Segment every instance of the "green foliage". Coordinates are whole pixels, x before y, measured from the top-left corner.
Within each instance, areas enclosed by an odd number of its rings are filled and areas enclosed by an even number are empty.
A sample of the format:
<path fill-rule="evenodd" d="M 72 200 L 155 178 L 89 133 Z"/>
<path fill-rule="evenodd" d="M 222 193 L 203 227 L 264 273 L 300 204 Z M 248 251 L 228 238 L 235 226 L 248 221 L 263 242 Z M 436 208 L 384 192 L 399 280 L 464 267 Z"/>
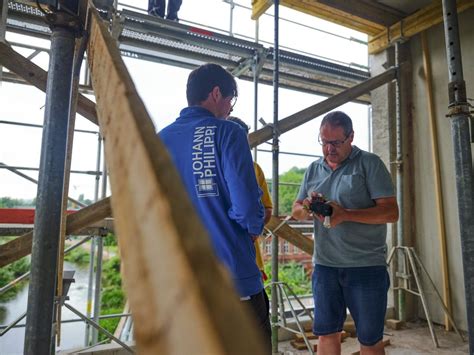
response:
<path fill-rule="evenodd" d="M 110 288 L 114 287 L 117 288 L 121 288 L 122 282 L 120 271 L 121 262 L 119 257 L 116 256 L 111 258 L 105 262 L 103 267 L 102 282 L 104 288 Z"/>
<path fill-rule="evenodd" d="M 99 320 L 99 324 L 108 331 L 113 334 L 120 320 L 119 316 L 118 318 L 113 318 L 103 319 Z M 122 313 L 123 309 L 123 307 L 119 307 L 121 308 L 110 308 L 103 311 L 102 310 L 102 315 L 113 314 L 118 314 Z M 108 337 L 102 333 L 99 332 L 99 341 L 102 341 L 108 339 Z"/>
<path fill-rule="evenodd" d="M 103 240 L 104 246 L 116 246 L 118 245 L 117 241 L 117 237 L 112 233 L 108 233 L 107 236 L 103 237 Z"/>
<path fill-rule="evenodd" d="M 35 199 L 32 200 L 16 199 L 8 197 L 1 197 L 0 200 L 0 208 L 6 208 L 27 207 L 34 207 L 35 205 Z"/>
<path fill-rule="evenodd" d="M 6 285 L 20 276 L 29 271 L 30 265 L 29 258 L 25 257 L 21 259 L 4 267 L 0 268 L 0 288 Z M 10 299 L 12 299 L 23 286 L 25 281 L 23 281 L 16 285 L 8 291 L 0 295 L 0 302 L 4 302 Z"/>
<path fill-rule="evenodd" d="M 280 185 L 279 190 L 279 211 L 280 215 L 287 215 L 291 214 L 292 206 L 296 198 L 299 189 L 299 185 L 302 181 L 306 169 L 302 168 L 293 167 L 288 171 L 284 173 L 279 176 L 280 183 L 293 183 L 296 185 Z"/>
<path fill-rule="evenodd" d="M 287 283 L 292 289 L 296 295 L 306 295 L 311 293 L 311 280 L 302 265 L 293 261 L 288 263 L 280 265 L 278 275 L 279 281 Z M 271 263 L 267 262 L 264 266 L 264 270 L 266 274 L 270 277 L 271 273 Z M 270 288 L 266 288 L 268 294 L 271 295 L 271 291 Z M 265 283 L 265 286 L 271 282 L 269 278 Z"/>
<path fill-rule="evenodd" d="M 83 247 L 77 247 L 68 253 L 64 255 L 64 260 L 77 264 L 81 265 L 85 265 L 89 264 L 90 260 L 90 253 L 82 248 Z"/>
<path fill-rule="evenodd" d="M 125 302 L 125 296 L 123 290 L 119 288 L 115 287 L 104 288 L 103 290 L 101 298 L 101 307 L 106 311 L 109 309 L 113 308 L 123 308 Z M 123 310 L 122 309 L 119 311 L 121 312 Z"/>
<path fill-rule="evenodd" d="M 122 281 L 120 271 L 120 258 L 116 256 L 106 261 L 103 266 L 102 281 L 103 288 L 101 298 L 101 314 L 105 315 L 106 314 L 122 313 L 125 303 L 125 295 L 121 287 L 122 285 Z M 112 318 L 110 319 L 106 319 L 100 320 L 100 325 L 113 334 L 121 318 Z M 99 340 L 105 340 L 106 336 L 102 334 L 99 335 Z"/>

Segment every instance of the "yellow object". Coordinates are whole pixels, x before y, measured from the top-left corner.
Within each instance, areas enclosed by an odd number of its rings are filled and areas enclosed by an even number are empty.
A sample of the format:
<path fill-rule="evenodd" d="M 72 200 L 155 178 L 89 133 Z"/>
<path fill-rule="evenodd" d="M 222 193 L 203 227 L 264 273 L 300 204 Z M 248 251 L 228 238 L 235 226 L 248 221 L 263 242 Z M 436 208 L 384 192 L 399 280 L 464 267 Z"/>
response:
<path fill-rule="evenodd" d="M 261 199 L 261 201 L 265 209 L 269 208 L 273 208 L 272 202 L 264 174 L 260 166 L 254 161 L 254 169 L 258 184 L 263 193 Z M 256 262 L 258 267 L 262 272 L 264 269 L 264 264 L 259 241 L 260 239 L 259 237 L 254 243 L 255 248 L 256 252 Z"/>

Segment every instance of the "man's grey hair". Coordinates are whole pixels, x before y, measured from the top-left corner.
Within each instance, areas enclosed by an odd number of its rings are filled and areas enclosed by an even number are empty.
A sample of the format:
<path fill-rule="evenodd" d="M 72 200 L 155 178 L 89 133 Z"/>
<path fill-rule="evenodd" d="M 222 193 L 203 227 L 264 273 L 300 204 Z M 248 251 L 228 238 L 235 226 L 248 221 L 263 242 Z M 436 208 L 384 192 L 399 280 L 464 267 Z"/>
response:
<path fill-rule="evenodd" d="M 341 111 L 335 111 L 328 113 L 323 119 L 321 123 L 321 127 L 327 124 L 331 126 L 332 127 L 342 127 L 346 136 L 347 136 L 353 132 L 353 127 L 351 118 L 345 113 Z"/>

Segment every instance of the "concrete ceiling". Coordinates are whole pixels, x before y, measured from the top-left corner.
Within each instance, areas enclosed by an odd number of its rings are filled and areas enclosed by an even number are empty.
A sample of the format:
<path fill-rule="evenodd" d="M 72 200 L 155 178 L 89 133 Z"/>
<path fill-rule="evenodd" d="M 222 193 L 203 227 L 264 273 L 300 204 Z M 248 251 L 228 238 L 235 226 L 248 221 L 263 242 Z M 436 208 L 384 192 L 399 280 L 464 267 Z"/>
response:
<path fill-rule="evenodd" d="M 432 0 L 379 0 L 377 2 L 404 13 L 406 15 L 413 13 L 422 8 L 432 3 Z"/>

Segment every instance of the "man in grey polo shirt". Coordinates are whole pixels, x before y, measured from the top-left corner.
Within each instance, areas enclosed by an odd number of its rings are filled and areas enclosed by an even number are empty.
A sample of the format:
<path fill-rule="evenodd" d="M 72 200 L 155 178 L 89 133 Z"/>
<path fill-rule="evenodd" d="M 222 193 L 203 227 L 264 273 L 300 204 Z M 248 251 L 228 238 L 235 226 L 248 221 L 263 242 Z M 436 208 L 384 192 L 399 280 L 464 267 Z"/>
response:
<path fill-rule="evenodd" d="M 362 354 L 385 354 L 382 343 L 384 320 L 387 302 L 387 293 L 390 282 L 386 267 L 386 224 L 398 221 L 398 208 L 390 175 L 380 158 L 374 154 L 364 151 L 352 145 L 354 134 L 350 117 L 343 112 L 335 111 L 326 115 L 320 124 L 319 141 L 322 146 L 324 157 L 312 163 L 307 169 L 292 211 L 293 217 L 299 220 L 314 219 L 315 243 L 313 280 L 313 294 L 315 305 L 314 334 L 319 335 L 318 354 L 341 354 L 340 336 L 348 307 L 355 322 Z M 313 214 L 309 209 L 312 197 L 321 194 L 330 201 L 333 210 L 329 225 L 325 224 L 322 216 Z"/>

